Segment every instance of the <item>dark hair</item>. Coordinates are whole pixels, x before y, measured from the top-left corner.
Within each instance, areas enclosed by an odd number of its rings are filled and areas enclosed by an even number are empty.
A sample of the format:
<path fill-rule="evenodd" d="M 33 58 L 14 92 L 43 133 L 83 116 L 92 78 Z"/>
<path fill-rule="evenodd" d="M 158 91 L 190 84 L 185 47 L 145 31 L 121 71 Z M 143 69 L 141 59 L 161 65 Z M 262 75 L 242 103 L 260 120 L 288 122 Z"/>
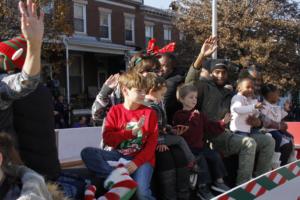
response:
<path fill-rule="evenodd" d="M 184 98 L 191 92 L 198 92 L 197 86 L 196 88 L 194 85 L 188 84 L 184 84 L 182 85 L 177 88 L 176 97 L 179 101 L 180 98 Z"/>
<path fill-rule="evenodd" d="M 162 77 L 158 76 L 157 74 L 153 73 L 149 72 L 151 73 L 148 73 L 146 77 L 145 77 L 147 81 L 148 88 L 147 93 L 151 90 L 153 91 L 157 91 L 163 88 L 163 87 L 167 87 L 166 80 Z"/>
<path fill-rule="evenodd" d="M 238 79 L 237 84 L 236 90 L 239 91 L 241 84 L 246 81 L 252 81 L 254 84 L 254 82 L 253 78 L 249 77 L 246 77 Z"/>
<path fill-rule="evenodd" d="M 136 53 L 131 59 L 129 63 L 129 70 L 132 71 L 132 70 L 138 72 L 138 73 L 149 72 L 154 72 L 160 69 L 160 64 L 157 58 L 153 55 L 147 55 L 140 53 Z"/>
<path fill-rule="evenodd" d="M 265 84 L 267 85 L 263 85 L 261 89 L 261 93 L 264 98 L 266 98 L 269 93 L 278 91 L 278 89 L 275 85 L 269 84 Z"/>
<path fill-rule="evenodd" d="M 167 65 L 167 67 L 170 67 L 174 69 L 176 66 L 176 61 L 177 63 L 176 56 L 174 54 L 170 53 L 165 53 L 160 55 L 162 56 L 160 57 L 164 57 L 168 58 Z"/>
<path fill-rule="evenodd" d="M 13 138 L 8 134 L 4 132 L 0 132 L 0 153 L 2 154 L 3 160 L 3 164 L 1 168 L 2 168 L 5 172 L 8 166 L 13 164 L 15 165 L 22 164 L 22 162 L 18 153 L 16 149 L 15 150 L 14 142 Z"/>

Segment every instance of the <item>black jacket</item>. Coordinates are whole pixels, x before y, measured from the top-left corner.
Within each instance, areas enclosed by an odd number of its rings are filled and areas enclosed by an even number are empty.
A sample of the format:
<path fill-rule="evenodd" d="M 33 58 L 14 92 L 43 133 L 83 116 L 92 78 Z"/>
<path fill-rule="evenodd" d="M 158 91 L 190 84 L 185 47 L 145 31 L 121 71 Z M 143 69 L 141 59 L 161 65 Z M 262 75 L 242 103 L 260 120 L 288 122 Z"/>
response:
<path fill-rule="evenodd" d="M 53 103 L 51 94 L 47 88 L 40 83 L 35 91 L 22 99 L 15 101 L 13 105 L 14 115 L 14 125 L 18 139 L 20 155 L 26 165 L 49 179 L 54 180 L 57 178 L 60 172 L 60 165 L 59 163 L 56 142 L 54 127 L 54 114 Z"/>
<path fill-rule="evenodd" d="M 184 78 L 178 70 L 175 70 L 170 76 L 166 78 L 167 90 L 167 91 L 164 96 L 164 102 L 165 110 L 167 115 L 167 119 L 169 124 L 172 124 L 173 115 L 174 115 L 176 111 L 180 110 L 182 107 L 181 103 L 176 99 L 176 92 L 177 88 L 180 84 L 184 83 Z"/>

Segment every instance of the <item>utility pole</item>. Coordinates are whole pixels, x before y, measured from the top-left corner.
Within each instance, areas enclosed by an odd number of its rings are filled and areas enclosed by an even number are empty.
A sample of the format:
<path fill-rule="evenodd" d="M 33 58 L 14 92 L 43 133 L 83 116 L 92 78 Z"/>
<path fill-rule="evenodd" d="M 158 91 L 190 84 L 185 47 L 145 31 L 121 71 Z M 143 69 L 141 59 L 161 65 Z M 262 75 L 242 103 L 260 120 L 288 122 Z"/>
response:
<path fill-rule="evenodd" d="M 217 24 L 217 0 L 212 0 L 212 36 L 216 36 L 217 38 L 217 27 L 218 29 Z M 213 53 L 212 57 L 213 59 L 217 59 L 217 50 Z"/>

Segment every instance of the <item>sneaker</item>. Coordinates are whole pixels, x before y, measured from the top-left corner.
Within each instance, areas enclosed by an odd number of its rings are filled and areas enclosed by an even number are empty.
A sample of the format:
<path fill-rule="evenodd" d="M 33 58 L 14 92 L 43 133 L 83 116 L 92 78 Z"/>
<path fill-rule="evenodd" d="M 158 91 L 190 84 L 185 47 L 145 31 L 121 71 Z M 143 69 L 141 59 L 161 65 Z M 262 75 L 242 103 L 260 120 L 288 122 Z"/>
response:
<path fill-rule="evenodd" d="M 219 183 L 215 182 L 211 187 L 211 189 L 217 192 L 223 193 L 230 190 L 230 188 L 226 185 L 223 183 Z"/>
<path fill-rule="evenodd" d="M 197 173 L 191 173 L 189 177 L 190 179 L 190 186 L 191 190 L 194 190 L 195 189 L 197 185 L 198 175 Z"/>
<path fill-rule="evenodd" d="M 207 200 L 211 199 L 215 197 L 211 192 L 208 186 L 206 185 L 201 186 L 199 187 L 197 192 L 196 195 L 198 197 L 202 200 Z"/>

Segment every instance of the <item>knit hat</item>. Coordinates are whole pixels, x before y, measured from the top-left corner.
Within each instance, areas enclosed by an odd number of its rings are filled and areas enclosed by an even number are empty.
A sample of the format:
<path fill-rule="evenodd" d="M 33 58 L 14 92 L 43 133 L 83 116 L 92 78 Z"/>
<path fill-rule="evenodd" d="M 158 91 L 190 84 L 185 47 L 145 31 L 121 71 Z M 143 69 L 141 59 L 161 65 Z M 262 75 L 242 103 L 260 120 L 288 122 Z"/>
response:
<path fill-rule="evenodd" d="M 113 170 L 104 183 L 104 187 L 109 190 L 107 193 L 97 199 L 98 200 L 128 200 L 132 197 L 135 192 L 137 187 L 137 183 L 130 177 L 127 169 L 122 165 L 121 165 L 114 170 Z M 95 197 L 96 187 L 92 185 L 89 185 L 85 193 L 85 200 L 95 200 Z"/>
<path fill-rule="evenodd" d="M 209 60 L 211 61 L 206 64 L 208 64 L 207 68 L 208 68 L 210 72 L 212 72 L 216 69 L 223 69 L 227 70 L 227 62 L 223 59 L 211 59 L 213 60 Z"/>
<path fill-rule="evenodd" d="M 0 70 L 8 72 L 12 72 L 16 69 L 20 69 L 21 70 L 24 64 L 25 60 L 27 47 L 27 43 L 24 37 L 20 36 L 9 40 L 1 42 L 0 43 L 0 56 L 4 56 L 2 57 L 4 58 L 2 62 L 0 62 Z"/>

